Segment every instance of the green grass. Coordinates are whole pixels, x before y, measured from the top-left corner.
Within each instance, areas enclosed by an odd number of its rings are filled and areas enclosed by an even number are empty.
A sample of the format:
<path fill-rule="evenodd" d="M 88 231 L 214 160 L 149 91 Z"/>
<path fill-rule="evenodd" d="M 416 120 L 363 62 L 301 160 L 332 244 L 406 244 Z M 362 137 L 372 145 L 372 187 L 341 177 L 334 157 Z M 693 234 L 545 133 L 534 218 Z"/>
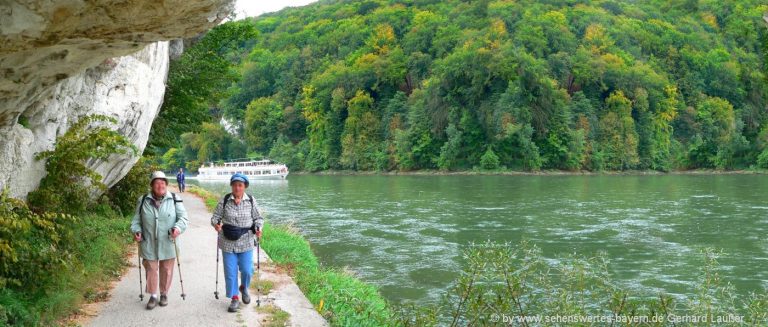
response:
<path fill-rule="evenodd" d="M 391 316 L 391 310 L 387 302 L 373 285 L 365 283 L 353 276 L 341 271 L 321 266 L 313 253 L 309 244 L 303 237 L 288 226 L 265 224 L 262 245 L 273 261 L 277 264 L 290 270 L 300 288 L 312 303 L 329 322 L 332 326 L 377 326 L 388 325 L 387 321 Z"/>
<path fill-rule="evenodd" d="M 278 307 L 272 304 L 268 304 L 263 306 L 255 307 L 255 311 L 266 314 L 267 316 L 264 321 L 260 322 L 260 326 L 267 327 L 279 327 L 287 325 L 290 317 L 290 314 L 284 311 Z"/>
<path fill-rule="evenodd" d="M 274 282 L 269 280 L 261 279 L 257 279 L 258 274 L 254 274 L 252 281 L 250 285 L 250 289 L 254 292 L 260 291 L 262 295 L 268 294 L 274 287 Z"/>
<path fill-rule="evenodd" d="M 202 198 L 207 208 L 211 211 L 213 211 L 217 205 L 220 197 L 212 192 L 208 190 L 198 186 L 194 185 L 189 185 L 186 187 L 186 191 L 196 195 Z"/>
<path fill-rule="evenodd" d="M 73 230 L 75 243 L 69 256 L 61 259 L 66 261 L 63 269 L 50 272 L 50 278 L 44 281 L 25 281 L 23 287 L 7 287 L 0 290 L 0 326 L 30 326 L 41 325 L 48 326 L 78 311 L 83 303 L 96 300 L 103 300 L 106 295 L 104 288 L 112 280 L 119 278 L 126 264 L 125 259 L 131 240 L 127 232 L 130 220 L 107 207 L 100 207 L 93 213 L 78 215 L 78 222 Z M 34 288 L 33 292 L 26 291 Z M 39 284 L 31 287 L 35 283 Z"/>

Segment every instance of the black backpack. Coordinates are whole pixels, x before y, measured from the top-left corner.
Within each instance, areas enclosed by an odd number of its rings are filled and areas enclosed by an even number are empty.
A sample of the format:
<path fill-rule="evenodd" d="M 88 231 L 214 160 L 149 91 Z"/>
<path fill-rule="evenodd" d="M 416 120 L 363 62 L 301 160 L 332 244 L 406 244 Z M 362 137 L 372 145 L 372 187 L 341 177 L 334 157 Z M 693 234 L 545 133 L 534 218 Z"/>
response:
<path fill-rule="evenodd" d="M 223 209 L 227 204 L 229 199 L 231 198 L 232 194 L 233 193 L 229 193 L 225 195 L 223 201 Z M 251 195 L 247 194 L 248 196 L 248 200 L 251 204 L 253 207 L 254 203 L 253 198 Z"/>

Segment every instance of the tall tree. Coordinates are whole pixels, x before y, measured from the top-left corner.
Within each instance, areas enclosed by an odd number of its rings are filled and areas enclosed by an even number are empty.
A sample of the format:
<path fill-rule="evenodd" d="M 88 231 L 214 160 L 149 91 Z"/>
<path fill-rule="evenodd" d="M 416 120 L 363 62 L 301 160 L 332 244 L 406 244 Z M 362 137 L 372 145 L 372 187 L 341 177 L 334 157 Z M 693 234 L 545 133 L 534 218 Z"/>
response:
<path fill-rule="evenodd" d="M 637 151 L 638 143 L 638 137 L 635 127 L 634 121 L 631 114 L 632 109 L 631 102 L 622 91 L 614 91 L 606 100 L 606 107 L 607 111 L 600 121 L 600 141 L 605 153 L 605 164 L 608 169 L 621 170 L 634 168 L 638 164 L 639 160 Z"/>

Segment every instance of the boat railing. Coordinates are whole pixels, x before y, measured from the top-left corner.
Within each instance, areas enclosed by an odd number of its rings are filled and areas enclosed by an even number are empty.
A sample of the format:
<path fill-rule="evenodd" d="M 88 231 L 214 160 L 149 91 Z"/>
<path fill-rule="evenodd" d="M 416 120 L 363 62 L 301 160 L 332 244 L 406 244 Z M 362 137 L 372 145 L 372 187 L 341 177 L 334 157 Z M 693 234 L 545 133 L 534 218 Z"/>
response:
<path fill-rule="evenodd" d="M 207 165 L 202 166 L 204 167 L 211 168 L 233 168 L 256 167 L 280 166 L 286 166 L 285 164 L 277 162 L 267 161 L 257 161 L 253 162 L 249 162 L 227 163 L 219 163 L 211 162 Z"/>

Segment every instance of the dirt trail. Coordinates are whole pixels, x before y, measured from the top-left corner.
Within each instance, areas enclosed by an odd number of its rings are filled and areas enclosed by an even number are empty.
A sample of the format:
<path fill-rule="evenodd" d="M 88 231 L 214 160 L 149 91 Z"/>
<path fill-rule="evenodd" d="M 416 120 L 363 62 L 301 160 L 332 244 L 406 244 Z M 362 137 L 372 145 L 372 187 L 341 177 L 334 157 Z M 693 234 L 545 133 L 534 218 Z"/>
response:
<path fill-rule="evenodd" d="M 103 326 L 107 327 L 130 326 L 262 326 L 267 315 L 256 311 L 256 293 L 252 291 L 252 302 L 248 305 L 242 305 L 239 313 L 230 313 L 226 311 L 229 301 L 225 296 L 223 270 L 219 264 L 219 301 L 214 298 L 216 266 L 216 234 L 210 226 L 210 213 L 200 198 L 190 193 L 182 193 L 182 197 L 189 216 L 189 227 L 179 240 L 181 264 L 186 299 L 182 301 L 178 270 L 174 270 L 174 279 L 169 295 L 169 304 L 165 307 L 157 307 L 151 311 L 144 309 L 148 297 L 145 293 L 144 302 L 139 301 L 139 278 L 136 266 L 138 262 L 135 253 L 130 260 L 131 266 L 111 290 L 109 299 L 105 302 L 90 305 L 83 310 L 90 315 L 81 324 L 88 326 Z M 315 310 L 290 277 L 272 268 L 266 253 L 261 249 L 262 271 L 261 278 L 274 281 L 274 287 L 268 295 L 262 295 L 262 307 L 273 304 L 290 314 L 289 326 L 328 326 L 327 322 Z"/>

